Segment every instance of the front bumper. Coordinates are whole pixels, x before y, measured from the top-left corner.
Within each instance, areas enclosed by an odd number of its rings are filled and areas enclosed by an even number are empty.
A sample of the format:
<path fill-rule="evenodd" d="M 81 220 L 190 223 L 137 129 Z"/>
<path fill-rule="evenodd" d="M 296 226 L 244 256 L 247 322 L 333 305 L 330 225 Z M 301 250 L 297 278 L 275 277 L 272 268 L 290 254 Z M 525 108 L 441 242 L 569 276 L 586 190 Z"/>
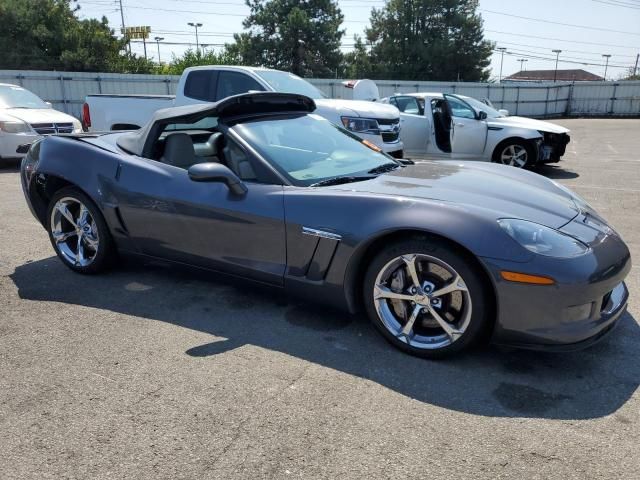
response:
<path fill-rule="evenodd" d="M 566 147 L 570 142 L 570 137 L 568 133 L 561 134 L 543 133 L 543 138 L 541 143 L 538 148 L 539 150 L 539 162 L 544 163 L 554 163 L 559 162 L 561 158 L 566 152 Z"/>
<path fill-rule="evenodd" d="M 591 251 L 583 256 L 571 259 L 557 259 L 535 255 L 529 262 L 522 263 L 483 258 L 483 262 L 491 274 L 496 285 L 497 317 L 493 338 L 495 343 L 527 348 L 557 350 L 569 350 L 586 347 L 598 340 L 611 330 L 626 308 L 629 294 L 624 281 L 631 268 L 631 260 L 628 248 L 618 236 L 612 233 L 591 246 Z M 553 285 L 534 285 L 505 281 L 499 274 L 503 270 L 549 276 L 557 282 Z"/>
<path fill-rule="evenodd" d="M 37 139 L 41 137 L 35 133 L 10 133 L 0 132 L 0 158 L 22 158 L 26 155 L 23 153 L 17 153 L 17 150 L 21 145 L 33 143 Z"/>

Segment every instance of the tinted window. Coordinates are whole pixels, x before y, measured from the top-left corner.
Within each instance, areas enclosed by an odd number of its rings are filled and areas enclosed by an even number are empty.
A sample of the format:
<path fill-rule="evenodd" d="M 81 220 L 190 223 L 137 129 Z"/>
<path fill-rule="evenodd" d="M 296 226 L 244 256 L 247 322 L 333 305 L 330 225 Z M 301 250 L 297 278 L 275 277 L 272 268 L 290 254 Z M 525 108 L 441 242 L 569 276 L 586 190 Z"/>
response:
<path fill-rule="evenodd" d="M 196 99 L 206 101 L 214 101 L 213 92 L 215 85 L 216 72 L 209 70 L 195 70 L 188 74 L 185 84 L 184 92 L 185 96 Z"/>
<path fill-rule="evenodd" d="M 407 96 L 401 97 L 392 97 L 391 103 L 398 108 L 401 112 L 411 114 L 422 115 L 423 111 L 417 99 L 413 97 Z"/>
<path fill-rule="evenodd" d="M 452 116 L 460 118 L 464 118 L 475 119 L 476 115 L 475 111 L 468 105 L 455 97 L 449 96 L 445 96 L 451 108 Z"/>
<path fill-rule="evenodd" d="M 474 108 L 478 111 L 484 111 L 489 118 L 498 118 L 505 117 L 501 113 L 492 106 L 481 102 L 473 98 L 469 97 L 462 97 L 470 106 Z M 488 99 L 487 102 L 491 103 Z"/>
<path fill-rule="evenodd" d="M 246 93 L 251 90 L 256 91 L 264 91 L 265 89 L 256 81 L 244 73 L 228 71 L 223 71 L 219 73 L 217 89 L 216 100 L 219 100 L 231 96 Z"/>

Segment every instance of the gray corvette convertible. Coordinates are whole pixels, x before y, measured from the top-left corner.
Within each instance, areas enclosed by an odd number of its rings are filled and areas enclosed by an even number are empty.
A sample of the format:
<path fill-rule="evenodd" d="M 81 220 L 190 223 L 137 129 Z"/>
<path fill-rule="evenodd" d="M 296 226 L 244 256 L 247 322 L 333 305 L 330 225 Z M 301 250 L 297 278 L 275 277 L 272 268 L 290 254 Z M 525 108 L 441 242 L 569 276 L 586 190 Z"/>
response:
<path fill-rule="evenodd" d="M 55 251 L 64 264 L 79 273 L 99 273 L 124 253 L 164 259 L 279 287 L 290 293 L 353 312 L 363 310 L 388 341 L 406 352 L 427 357 L 438 357 L 459 352 L 475 343 L 487 340 L 526 348 L 571 349 L 589 345 L 612 330 L 627 304 L 628 292 L 623 280 L 631 268 L 630 253 L 622 239 L 587 203 L 567 189 L 536 174 L 510 167 L 486 163 L 428 162 L 415 165 L 390 158 L 371 145 L 314 114 L 314 101 L 296 94 L 250 93 L 210 104 L 160 110 L 148 125 L 138 131 L 49 137 L 32 145 L 20 168 L 23 187 L 31 211 L 48 232 Z"/>

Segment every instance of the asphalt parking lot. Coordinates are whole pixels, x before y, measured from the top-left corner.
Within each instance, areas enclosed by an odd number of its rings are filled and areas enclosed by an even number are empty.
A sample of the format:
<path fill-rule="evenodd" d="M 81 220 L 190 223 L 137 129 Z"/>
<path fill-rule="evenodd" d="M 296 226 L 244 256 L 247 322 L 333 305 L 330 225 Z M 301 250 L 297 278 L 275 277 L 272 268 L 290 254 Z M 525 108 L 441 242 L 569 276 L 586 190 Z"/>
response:
<path fill-rule="evenodd" d="M 520 478 L 535 479 L 636 478 L 640 469 L 640 325 L 640 268 L 634 267 L 628 279 L 631 298 L 628 312 L 612 335 L 587 351 L 553 354 L 485 348 L 454 360 L 433 362 L 410 357 L 391 348 L 364 319 L 288 299 L 269 290 L 158 264 L 130 262 L 103 276 L 88 277 L 74 274 L 57 261 L 44 230 L 32 217 L 23 198 L 15 165 L 5 163 L 0 169 L 0 450 L 0 478 L 89 478 Z M 640 120 L 558 120 L 572 130 L 572 141 L 562 163 L 539 171 L 577 191 L 614 225 L 630 246 L 635 264 L 640 266 Z"/>

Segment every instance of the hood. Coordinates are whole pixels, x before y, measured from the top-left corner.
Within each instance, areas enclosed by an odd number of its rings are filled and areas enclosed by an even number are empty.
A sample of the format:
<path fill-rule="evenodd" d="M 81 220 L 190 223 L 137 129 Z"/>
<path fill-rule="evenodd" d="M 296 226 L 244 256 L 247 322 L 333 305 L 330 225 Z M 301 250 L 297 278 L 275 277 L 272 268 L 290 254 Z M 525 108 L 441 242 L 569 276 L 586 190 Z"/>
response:
<path fill-rule="evenodd" d="M 452 161 L 432 161 L 405 167 L 390 173 L 381 175 L 371 180 L 334 186 L 327 188 L 394 196 L 418 198 L 453 203 L 469 209 L 480 209 L 491 212 L 497 218 L 515 218 L 527 220 L 554 228 L 560 228 L 578 215 L 579 210 L 569 193 L 560 188 L 553 182 L 540 175 L 511 167 L 487 163 L 477 162 L 462 164 Z"/>
<path fill-rule="evenodd" d="M 386 119 L 399 119 L 399 112 L 397 108 L 391 105 L 383 104 L 374 102 L 353 100 L 337 99 L 316 99 L 315 101 L 319 114 L 322 109 L 328 109 L 333 110 L 340 115 L 354 115 L 367 118 Z"/>
<path fill-rule="evenodd" d="M 506 116 L 508 117 L 492 118 L 488 119 L 488 124 L 498 126 L 508 126 L 531 129 L 533 130 L 559 134 L 571 132 L 570 130 L 559 125 L 552 123 L 529 118 L 514 116 Z"/>
<path fill-rule="evenodd" d="M 13 108 L 3 109 L 3 113 L 4 113 L 21 120 L 29 124 L 40 123 L 78 123 L 77 119 L 65 113 L 52 109 L 31 109 Z"/>

